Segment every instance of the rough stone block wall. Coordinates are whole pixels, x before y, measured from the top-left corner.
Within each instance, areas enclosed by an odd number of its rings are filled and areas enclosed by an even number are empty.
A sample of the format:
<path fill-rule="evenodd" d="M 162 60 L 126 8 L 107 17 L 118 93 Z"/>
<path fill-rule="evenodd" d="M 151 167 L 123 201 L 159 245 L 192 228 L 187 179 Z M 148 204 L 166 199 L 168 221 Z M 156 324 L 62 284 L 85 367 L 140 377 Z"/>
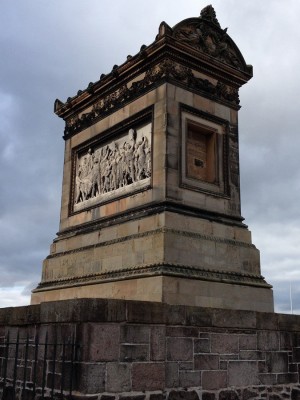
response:
<path fill-rule="evenodd" d="M 168 305 L 157 303 L 93 299 L 83 299 L 60 302 L 44 303 L 40 305 L 0 310 L 0 378 L 2 398 L 10 398 L 13 389 L 19 398 L 70 398 L 70 386 L 73 399 L 130 400 L 179 400 L 292 399 L 300 399 L 300 316 L 274 314 Z M 18 337 L 20 341 L 17 358 L 13 344 L 5 355 L 8 330 L 10 343 L 15 343 Z M 40 344 L 37 353 L 38 367 L 34 375 L 35 340 L 38 334 Z M 8 359 L 5 380 L 3 374 L 6 355 Z M 77 351 L 72 354 L 72 342 Z M 25 363 L 26 342 L 28 359 Z M 36 384 L 35 397 L 31 395 Z M 62 378 L 65 384 L 61 388 Z M 47 349 L 45 358 L 45 342 Z"/>

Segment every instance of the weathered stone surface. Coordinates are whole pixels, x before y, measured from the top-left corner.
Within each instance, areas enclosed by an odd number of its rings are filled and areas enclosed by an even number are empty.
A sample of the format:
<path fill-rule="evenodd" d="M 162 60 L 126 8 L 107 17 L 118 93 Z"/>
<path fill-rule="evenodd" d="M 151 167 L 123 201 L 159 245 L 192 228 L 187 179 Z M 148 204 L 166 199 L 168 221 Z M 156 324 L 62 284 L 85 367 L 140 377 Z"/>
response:
<path fill-rule="evenodd" d="M 267 374 L 263 373 L 263 374 L 258 374 L 260 382 L 264 385 L 275 385 L 277 382 L 277 378 L 276 374 Z"/>
<path fill-rule="evenodd" d="M 203 354 L 201 355 L 195 355 L 194 360 L 195 369 L 204 370 L 215 370 L 219 369 L 219 355 Z"/>
<path fill-rule="evenodd" d="M 161 390 L 165 388 L 165 367 L 163 363 L 134 363 L 132 367 L 132 388 L 134 391 L 155 390 Z"/>
<path fill-rule="evenodd" d="M 239 348 L 239 339 L 238 335 L 211 334 L 211 352 L 214 353 L 219 353 L 223 354 L 228 353 L 232 354 L 233 353 L 237 353 Z"/>
<path fill-rule="evenodd" d="M 150 359 L 153 361 L 164 361 L 165 359 L 166 343 L 165 339 L 166 335 L 166 330 L 165 326 L 153 326 L 152 328 L 151 326 L 150 339 Z"/>
<path fill-rule="evenodd" d="M 243 350 L 239 352 L 239 359 L 242 360 L 265 360 L 266 356 L 267 355 L 263 352 L 259 351 L 251 351 L 247 350 L 243 351 Z"/>
<path fill-rule="evenodd" d="M 267 353 L 266 356 L 266 361 L 267 371 L 265 372 L 276 373 L 283 373 L 288 371 L 288 356 L 287 352 L 274 352 L 272 353 Z"/>
<path fill-rule="evenodd" d="M 280 384 L 285 384 L 298 383 L 299 381 L 299 377 L 298 373 L 285 373 L 281 374 L 278 374 L 277 377 L 277 383 Z"/>
<path fill-rule="evenodd" d="M 201 386 L 201 375 L 200 371 L 181 370 L 179 373 L 179 386 L 182 387 L 186 388 L 197 387 Z"/>
<path fill-rule="evenodd" d="M 209 353 L 211 350 L 210 344 L 210 340 L 205 338 L 199 338 L 201 339 L 196 339 L 194 342 L 194 352 L 197 353 Z"/>
<path fill-rule="evenodd" d="M 179 368 L 178 363 L 174 362 L 166 362 L 165 367 L 166 388 L 174 388 L 179 387 Z"/>
<path fill-rule="evenodd" d="M 86 363 L 84 364 L 80 364 L 77 370 L 76 387 L 77 391 L 86 394 L 91 394 L 100 393 L 105 390 L 105 364 L 94 364 Z"/>
<path fill-rule="evenodd" d="M 257 338 L 256 334 L 246 334 L 244 335 L 240 335 L 239 340 L 239 349 L 242 350 L 256 350 L 257 348 Z"/>
<path fill-rule="evenodd" d="M 89 343 L 89 346 L 84 346 L 83 351 L 83 359 L 91 361 L 115 361 L 119 359 L 120 326 L 115 324 L 101 324 L 93 323 L 84 325 L 82 333 L 82 339 L 83 343 Z"/>
<path fill-rule="evenodd" d="M 187 314 L 186 316 L 187 324 L 193 326 L 211 326 L 212 324 L 212 310 L 207 308 L 192 307 L 188 307 L 190 308 L 187 308 Z"/>
<path fill-rule="evenodd" d="M 118 393 L 119 392 L 126 392 L 131 390 L 131 382 L 130 365 L 126 363 L 108 363 L 106 369 L 106 377 L 105 390 L 108 392 Z"/>
<path fill-rule="evenodd" d="M 146 361 L 150 360 L 149 359 L 149 345 L 139 344 L 122 344 L 120 350 L 120 360 L 123 362 Z"/>
<path fill-rule="evenodd" d="M 199 397 L 196 391 L 170 391 L 168 399 L 171 400 L 199 400 Z"/>
<path fill-rule="evenodd" d="M 255 398 L 253 393 L 258 392 L 261 399 L 279 396 L 283 399 L 291 400 L 300 387 L 298 352 L 299 348 L 298 333 L 294 331 L 262 330 L 225 327 L 204 327 L 184 325 L 172 325 L 119 321 L 120 315 L 116 310 L 111 316 L 112 320 L 102 322 L 93 317 L 93 322 L 74 323 L 73 311 L 69 310 L 63 318 L 68 315 L 73 322 L 24 325 L 10 327 L 10 340 L 16 341 L 18 334 L 22 341 L 27 338 L 27 331 L 32 342 L 37 332 L 41 342 L 45 342 L 47 332 L 49 342 L 66 340 L 70 342 L 73 332 L 77 333 L 76 339 L 78 346 L 73 372 L 74 376 L 73 388 L 77 394 L 77 398 L 101 396 L 111 393 L 112 397 L 127 393 L 146 391 L 145 396 L 160 395 L 159 400 L 167 398 L 169 389 L 190 394 L 192 387 L 202 399 L 205 392 L 206 398 L 217 400 L 221 392 L 235 391 L 241 400 Z M 50 345 L 47 352 L 48 357 L 46 379 L 47 387 L 52 385 L 52 378 L 54 347 Z M 43 358 L 45 347 L 41 344 L 38 353 L 39 360 L 37 366 L 37 385 L 41 387 L 43 376 Z M 5 354 L 4 336 L 9 328 L 2 325 L 0 331 L 0 374 L 4 371 L 1 359 Z M 10 359 L 7 365 L 7 378 L 12 382 L 14 371 L 14 344 L 9 351 Z M 17 379 L 24 377 L 24 347 L 22 343 L 19 348 L 20 366 L 17 371 Z M 54 386 L 59 391 L 59 382 L 62 368 L 61 359 L 55 365 Z M 70 378 L 70 361 L 64 369 L 65 379 Z M 28 354 L 30 360 L 34 359 L 34 350 L 31 345 Z M 65 356 L 69 361 L 71 355 L 70 348 L 66 348 Z M 27 377 L 32 376 L 30 369 L 32 361 L 28 362 Z M 56 352 L 56 357 L 62 357 L 60 346 Z M 114 352 L 107 348 L 113 341 Z M 59 303 L 55 307 L 51 306 L 51 310 L 59 310 Z M 187 360 L 181 360 L 177 358 L 186 358 L 186 352 L 190 353 Z M 73 306 L 78 310 L 80 300 Z M 167 361 L 171 353 L 174 359 Z M 106 301 L 106 311 L 110 301 Z M 93 353 L 91 349 L 101 350 Z M 170 313 L 173 307 L 168 306 Z M 130 356 L 125 361 L 124 356 Z M 143 358 L 140 362 L 138 356 Z M 100 313 L 99 318 L 104 318 Z"/>
<path fill-rule="evenodd" d="M 240 400 L 238 395 L 237 394 L 234 390 L 224 390 L 219 393 L 219 400 Z"/>
<path fill-rule="evenodd" d="M 256 361 L 230 361 L 228 365 L 228 382 L 229 386 L 234 386 L 238 387 L 254 385 L 260 384 L 259 383 L 257 365 Z"/>
<path fill-rule="evenodd" d="M 202 376 L 202 388 L 205 390 L 216 390 L 220 389 L 228 387 L 227 386 L 227 373 L 224 371 L 203 371 Z"/>
<path fill-rule="evenodd" d="M 224 327 L 233 327 L 246 329 L 249 328 L 256 328 L 256 313 L 249 311 L 222 310 L 215 310 L 213 316 L 213 326 Z"/>
<path fill-rule="evenodd" d="M 193 343 L 191 338 L 175 338 L 171 337 L 167 339 L 167 360 L 170 361 L 188 361 L 192 360 L 193 356 Z"/>
<path fill-rule="evenodd" d="M 274 351 L 279 350 L 279 333 L 275 331 L 260 331 L 257 333 L 258 341 L 258 350 L 263 350 L 267 351 L 268 350 Z"/>
<path fill-rule="evenodd" d="M 121 343 L 149 343 L 150 337 L 150 327 L 146 326 L 136 325 L 122 325 L 121 330 L 120 339 Z"/>

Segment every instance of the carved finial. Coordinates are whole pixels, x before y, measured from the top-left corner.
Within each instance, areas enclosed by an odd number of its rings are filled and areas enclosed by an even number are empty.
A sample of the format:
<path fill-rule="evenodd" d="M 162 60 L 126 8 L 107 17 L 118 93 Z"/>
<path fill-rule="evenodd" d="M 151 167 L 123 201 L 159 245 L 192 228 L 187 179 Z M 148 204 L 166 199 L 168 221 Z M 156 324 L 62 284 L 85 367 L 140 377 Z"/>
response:
<path fill-rule="evenodd" d="M 161 23 L 159 27 L 159 32 L 156 38 L 157 39 L 164 36 L 169 34 L 170 36 L 172 33 L 172 28 L 164 21 L 162 22 Z"/>
<path fill-rule="evenodd" d="M 146 50 L 147 46 L 146 45 L 142 45 L 140 49 L 140 50 L 139 54 L 143 57 L 146 57 L 147 55 Z"/>
<path fill-rule="evenodd" d="M 60 109 L 64 106 L 64 104 L 61 100 L 57 99 L 56 99 L 54 103 L 54 112 L 58 111 Z"/>
<path fill-rule="evenodd" d="M 205 20 L 213 23 L 219 27 L 221 28 L 221 27 L 216 17 L 216 13 L 212 5 L 209 5 L 207 6 L 201 10 L 200 17 L 201 18 Z"/>
<path fill-rule="evenodd" d="M 115 64 L 112 69 L 112 74 L 116 79 L 119 75 L 119 74 L 117 70 L 118 69 L 118 65 Z"/>

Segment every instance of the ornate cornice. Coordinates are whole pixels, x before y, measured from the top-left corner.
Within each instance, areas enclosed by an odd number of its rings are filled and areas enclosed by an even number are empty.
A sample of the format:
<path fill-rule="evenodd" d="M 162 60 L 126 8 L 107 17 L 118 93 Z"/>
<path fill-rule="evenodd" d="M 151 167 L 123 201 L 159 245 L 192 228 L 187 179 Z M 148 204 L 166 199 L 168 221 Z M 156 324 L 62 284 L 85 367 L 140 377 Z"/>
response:
<path fill-rule="evenodd" d="M 43 282 L 42 281 L 33 292 L 62 288 L 93 284 L 109 282 L 117 280 L 125 280 L 153 276 L 170 276 L 209 281 L 252 286 L 271 288 L 271 285 L 266 283 L 263 276 L 259 275 L 238 273 L 234 272 L 227 272 L 216 270 L 205 269 L 199 268 L 195 268 L 185 265 L 169 263 L 159 263 L 155 264 L 147 264 L 135 267 L 117 270 L 103 273 L 82 275 L 77 277 L 64 278 Z"/>
<path fill-rule="evenodd" d="M 66 138 L 81 131 L 112 112 L 155 87 L 166 82 L 173 82 L 184 86 L 189 90 L 199 93 L 216 101 L 224 102 L 235 108 L 239 108 L 239 100 L 238 89 L 224 84 L 219 80 L 215 85 L 208 80 L 196 76 L 192 69 L 183 66 L 175 62 L 167 57 L 165 60 L 147 70 L 142 79 L 128 83 L 125 83 L 120 87 L 109 94 L 97 100 L 92 107 L 91 111 L 81 114 L 74 115 L 67 119 L 64 133 Z"/>

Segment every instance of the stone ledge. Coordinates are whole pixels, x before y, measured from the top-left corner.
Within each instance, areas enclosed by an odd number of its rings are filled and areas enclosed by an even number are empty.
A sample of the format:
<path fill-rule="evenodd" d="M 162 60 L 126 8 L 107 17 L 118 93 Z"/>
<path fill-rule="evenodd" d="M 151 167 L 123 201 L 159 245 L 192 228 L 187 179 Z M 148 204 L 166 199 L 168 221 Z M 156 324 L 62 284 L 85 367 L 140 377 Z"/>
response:
<path fill-rule="evenodd" d="M 119 322 L 176 325 L 221 328 L 242 329 L 279 330 L 300 331 L 300 316 L 270 313 L 264 313 L 252 311 L 232 310 L 176 305 L 171 305 L 163 303 L 106 299 L 83 299 L 85 298 L 42 303 L 37 305 L 4 308 L 0 308 L 0 326 L 15 325 L 22 326 L 32 324 L 59 323 L 66 322 L 70 323 L 87 322 Z"/>

